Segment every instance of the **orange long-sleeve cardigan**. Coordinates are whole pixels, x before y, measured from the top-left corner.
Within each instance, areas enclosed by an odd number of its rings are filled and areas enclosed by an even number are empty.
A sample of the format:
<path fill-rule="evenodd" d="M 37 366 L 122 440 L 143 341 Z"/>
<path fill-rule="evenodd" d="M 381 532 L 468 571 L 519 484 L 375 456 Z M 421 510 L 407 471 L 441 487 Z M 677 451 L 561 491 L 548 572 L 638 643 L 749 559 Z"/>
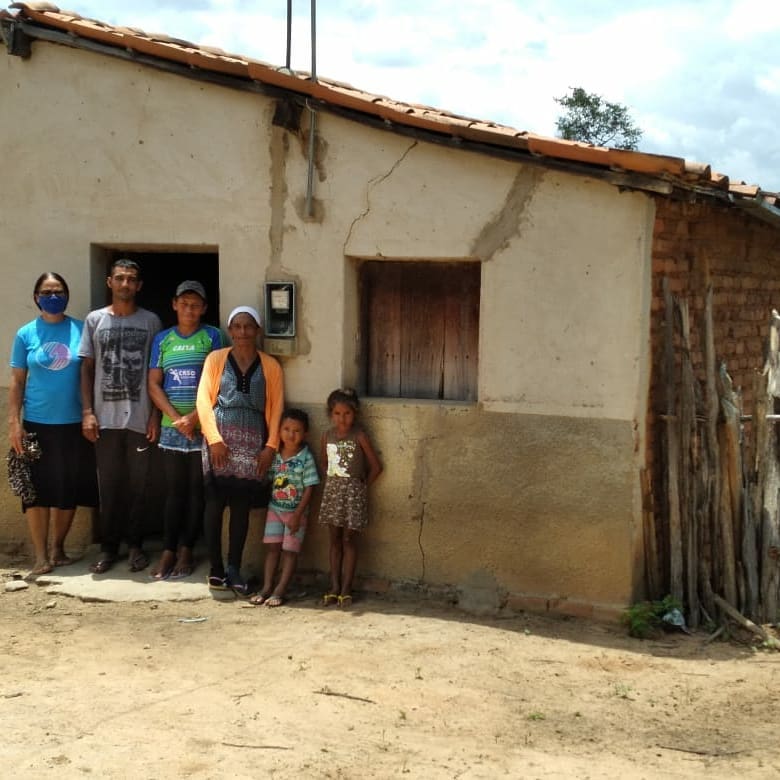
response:
<path fill-rule="evenodd" d="M 200 426 L 208 445 L 223 441 L 216 424 L 214 409 L 222 376 L 231 347 L 214 350 L 206 358 L 198 388 L 196 404 Z M 264 352 L 258 350 L 266 385 L 265 416 L 268 433 L 266 445 L 276 450 L 279 448 L 279 430 L 284 401 L 282 368 L 277 360 Z"/>

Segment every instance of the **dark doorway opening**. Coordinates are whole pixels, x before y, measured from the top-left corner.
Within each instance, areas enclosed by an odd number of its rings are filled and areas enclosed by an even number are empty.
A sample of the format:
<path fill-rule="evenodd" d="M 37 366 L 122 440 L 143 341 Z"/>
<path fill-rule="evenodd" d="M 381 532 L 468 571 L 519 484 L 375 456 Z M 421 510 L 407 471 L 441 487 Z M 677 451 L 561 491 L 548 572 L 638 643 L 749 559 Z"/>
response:
<path fill-rule="evenodd" d="M 160 318 L 164 328 L 174 326 L 175 316 L 171 304 L 178 283 L 187 280 L 196 280 L 204 284 L 209 305 L 203 321 L 219 327 L 220 317 L 219 292 L 219 261 L 218 248 L 213 246 L 197 246 L 155 247 L 135 245 L 91 245 L 91 309 L 97 309 L 110 303 L 110 292 L 106 283 L 112 263 L 119 258 L 127 258 L 138 262 L 142 271 L 143 285 L 137 299 L 139 305 L 156 313 Z M 163 530 L 163 514 L 165 495 L 163 452 L 155 448 L 145 495 L 146 511 L 145 537 L 161 538 Z M 97 540 L 98 533 L 94 518 L 93 523 L 93 539 Z"/>
<path fill-rule="evenodd" d="M 179 283 L 186 280 L 197 280 L 203 284 L 207 292 L 208 306 L 204 321 L 219 327 L 220 316 L 219 297 L 219 262 L 216 248 L 195 251 L 178 247 L 170 249 L 145 249 L 136 246 L 132 248 L 114 247 L 101 247 L 93 249 L 93 309 L 110 303 L 110 294 L 105 282 L 114 261 L 124 257 L 138 262 L 142 270 L 143 286 L 138 296 L 139 305 L 157 313 L 165 328 L 175 324 L 175 316 L 170 304 Z"/>

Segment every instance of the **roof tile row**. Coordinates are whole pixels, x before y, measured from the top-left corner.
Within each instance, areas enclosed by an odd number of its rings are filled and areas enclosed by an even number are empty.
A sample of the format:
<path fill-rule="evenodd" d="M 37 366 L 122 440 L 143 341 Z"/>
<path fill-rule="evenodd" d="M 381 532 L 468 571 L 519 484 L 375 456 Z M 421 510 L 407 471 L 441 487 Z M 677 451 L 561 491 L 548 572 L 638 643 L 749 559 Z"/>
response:
<path fill-rule="evenodd" d="M 524 150 L 536 155 L 564 161 L 676 180 L 706 189 L 727 190 L 736 198 L 751 198 L 773 206 L 778 204 L 779 194 L 762 191 L 758 186 L 730 182 L 727 176 L 712 172 L 708 164 L 689 162 L 676 157 L 599 147 L 584 143 L 542 136 L 487 121 L 465 117 L 427 106 L 402 102 L 360 90 L 346 83 L 319 78 L 315 83 L 305 71 L 292 71 L 241 55 L 229 54 L 215 47 L 203 46 L 163 34 L 145 32 L 136 28 L 110 25 L 99 20 L 89 19 L 46 2 L 15 2 L 9 6 L 17 11 L 13 16 L 99 42 L 208 71 L 252 80 L 313 97 L 330 104 L 366 113 L 399 125 L 414 127 L 499 147 Z M 9 12 L 0 10 L 0 16 L 10 16 Z"/>

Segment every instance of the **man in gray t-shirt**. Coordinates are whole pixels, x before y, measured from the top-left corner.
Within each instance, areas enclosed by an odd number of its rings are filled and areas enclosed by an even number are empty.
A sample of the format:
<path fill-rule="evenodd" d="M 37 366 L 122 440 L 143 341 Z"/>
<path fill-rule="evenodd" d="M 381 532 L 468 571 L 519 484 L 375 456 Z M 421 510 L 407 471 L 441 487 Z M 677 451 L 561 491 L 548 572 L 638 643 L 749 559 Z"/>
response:
<path fill-rule="evenodd" d="M 127 541 L 130 571 L 140 571 L 149 564 L 142 547 L 143 500 L 151 449 L 159 434 L 159 414 L 150 401 L 147 389 L 147 372 L 151 342 L 162 326 L 158 315 L 137 306 L 135 297 L 142 286 L 140 266 L 132 260 L 120 259 L 113 264 L 107 282 L 112 294 L 112 304 L 87 314 L 79 351 L 82 360 L 81 389 L 83 410 L 82 429 L 84 436 L 95 444 L 100 495 L 101 537 L 101 556 L 90 568 L 96 574 L 106 573 L 116 562 L 122 537 Z"/>

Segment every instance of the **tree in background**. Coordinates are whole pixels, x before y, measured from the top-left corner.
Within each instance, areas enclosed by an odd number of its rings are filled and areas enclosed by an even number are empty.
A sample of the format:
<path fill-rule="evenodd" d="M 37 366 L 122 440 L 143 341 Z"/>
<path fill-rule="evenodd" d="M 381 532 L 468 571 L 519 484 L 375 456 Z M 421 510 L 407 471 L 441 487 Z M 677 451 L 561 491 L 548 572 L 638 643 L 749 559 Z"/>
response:
<path fill-rule="evenodd" d="M 589 93 L 580 87 L 570 88 L 570 94 L 553 99 L 566 110 L 556 121 L 556 126 L 559 137 L 568 140 L 580 141 L 600 146 L 629 150 L 636 150 L 643 133 L 634 123 L 626 107 L 620 104 L 607 101 L 601 96 L 594 93 Z"/>

